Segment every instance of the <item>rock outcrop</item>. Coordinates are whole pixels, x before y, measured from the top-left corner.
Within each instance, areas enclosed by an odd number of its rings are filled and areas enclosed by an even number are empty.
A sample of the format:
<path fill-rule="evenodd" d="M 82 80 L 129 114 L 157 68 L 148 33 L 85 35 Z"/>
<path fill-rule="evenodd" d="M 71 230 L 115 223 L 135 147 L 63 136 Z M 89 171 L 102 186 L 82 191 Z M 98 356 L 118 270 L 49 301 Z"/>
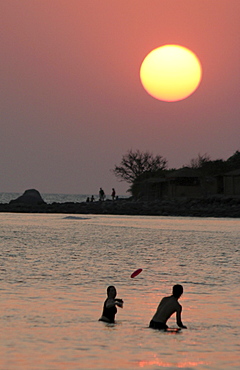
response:
<path fill-rule="evenodd" d="M 72 202 L 47 204 L 42 200 L 42 204 L 16 203 L 16 200 L 8 203 L 10 204 L 0 204 L 0 212 L 42 213 L 80 214 L 100 214 L 123 215 L 140 215 L 163 216 L 200 217 L 223 217 L 240 218 L 240 198 L 228 198 L 210 197 L 212 198 L 186 199 L 170 199 L 150 201 L 138 201 L 130 198 L 113 201 L 108 200 L 103 202 L 98 201 L 94 202 L 88 202 L 76 203 Z"/>
<path fill-rule="evenodd" d="M 40 205 L 45 204 L 45 202 L 38 191 L 34 189 L 30 189 L 28 190 L 27 190 L 19 197 L 15 199 L 10 201 L 9 204 L 19 204 L 36 205 Z"/>

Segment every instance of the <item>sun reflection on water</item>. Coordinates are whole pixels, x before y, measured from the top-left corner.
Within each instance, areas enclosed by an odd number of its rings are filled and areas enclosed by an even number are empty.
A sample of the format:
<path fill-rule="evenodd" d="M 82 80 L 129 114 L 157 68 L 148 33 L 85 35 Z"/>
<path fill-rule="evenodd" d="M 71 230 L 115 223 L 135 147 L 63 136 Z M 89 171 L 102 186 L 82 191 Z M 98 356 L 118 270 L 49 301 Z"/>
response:
<path fill-rule="evenodd" d="M 210 363 L 203 361 L 185 361 L 173 363 L 163 361 L 160 359 L 154 356 L 155 358 L 151 360 L 145 361 L 146 360 L 140 361 L 138 362 L 138 366 L 142 368 L 151 366 L 156 365 L 162 367 L 169 367 L 184 368 L 195 367 L 199 365 L 206 365 Z"/>

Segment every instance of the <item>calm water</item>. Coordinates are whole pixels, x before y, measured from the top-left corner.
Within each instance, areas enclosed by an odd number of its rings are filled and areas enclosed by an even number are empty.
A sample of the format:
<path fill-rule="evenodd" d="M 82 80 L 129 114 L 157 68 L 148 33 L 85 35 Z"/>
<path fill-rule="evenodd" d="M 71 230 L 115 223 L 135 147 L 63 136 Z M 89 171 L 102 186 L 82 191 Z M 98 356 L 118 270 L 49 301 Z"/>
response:
<path fill-rule="evenodd" d="M 54 202 L 62 203 L 67 202 L 85 202 L 87 198 L 88 197 L 92 198 L 90 197 L 93 195 L 95 200 L 99 200 L 99 196 L 98 194 L 55 194 L 49 193 L 51 194 L 45 193 L 41 194 L 41 195 L 43 199 L 46 203 L 50 204 Z M 0 203 L 8 203 L 12 200 L 17 198 L 23 194 L 24 193 L 12 193 L 0 192 Z M 130 196 L 128 195 L 117 195 L 121 198 L 127 198 Z M 106 194 L 106 199 L 111 199 L 111 195 Z"/>
<path fill-rule="evenodd" d="M 30 214 L 2 214 L 0 216 L 0 329 L 0 370 L 139 369 L 239 369 L 240 357 L 240 288 L 240 260 L 239 255 L 240 219 L 202 219 L 195 218 L 104 216 L 89 215 L 85 216 Z M 148 324 L 162 296 L 171 294 L 171 286 L 176 283 L 183 284 L 185 291 L 179 302 L 183 305 L 182 322 L 189 327 L 177 334 L 169 334 L 148 329 Z M 114 326 L 98 321 L 106 295 L 106 287 L 112 284 L 116 286 L 119 297 L 124 300 L 124 308 L 118 309 L 117 322 Z M 131 279 L 130 274 L 140 266 L 143 270 L 138 277 Z M 175 317 L 168 323 L 175 328 Z"/>

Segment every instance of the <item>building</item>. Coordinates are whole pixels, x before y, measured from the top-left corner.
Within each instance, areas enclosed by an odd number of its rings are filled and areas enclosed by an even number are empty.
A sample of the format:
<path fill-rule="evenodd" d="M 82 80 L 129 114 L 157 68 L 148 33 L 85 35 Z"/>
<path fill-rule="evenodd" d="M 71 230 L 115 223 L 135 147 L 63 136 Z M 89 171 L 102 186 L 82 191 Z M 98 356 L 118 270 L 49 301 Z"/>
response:
<path fill-rule="evenodd" d="M 231 171 L 225 174 L 224 174 L 223 178 L 224 188 L 224 195 L 227 196 L 240 196 L 240 169 L 232 171 Z"/>

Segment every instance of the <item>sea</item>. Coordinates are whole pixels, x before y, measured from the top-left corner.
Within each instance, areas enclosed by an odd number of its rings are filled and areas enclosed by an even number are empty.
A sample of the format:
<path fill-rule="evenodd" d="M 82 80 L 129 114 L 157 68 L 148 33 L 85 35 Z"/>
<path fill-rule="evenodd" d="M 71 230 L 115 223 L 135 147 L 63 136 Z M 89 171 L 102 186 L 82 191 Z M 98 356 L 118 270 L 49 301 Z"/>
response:
<path fill-rule="evenodd" d="M 240 368 L 240 219 L 222 218 L 204 218 L 182 217 L 49 214 L 0 213 L 0 370 L 11 370 L 145 369 L 227 370 Z M 179 301 L 182 306 L 182 322 L 188 327 L 177 333 L 169 333 L 148 328 L 149 323 L 162 297 L 171 295 L 173 284 L 183 284 L 184 292 Z M 118 297 L 124 300 L 123 308 L 118 308 L 115 325 L 99 322 L 108 285 L 115 285 Z M 168 320 L 168 325 L 173 328 L 177 327 L 175 315 Z M 52 196 L 53 201 L 63 202 L 62 195 Z M 132 279 L 131 274 L 140 267 L 143 271 Z"/>
<path fill-rule="evenodd" d="M 84 202 L 93 195 L 95 200 L 99 200 L 99 195 L 97 194 L 63 194 L 41 193 L 41 195 L 44 201 L 49 204 L 56 202 L 56 203 L 75 202 L 79 203 Z M 0 192 L 0 203 L 8 203 L 12 200 L 16 199 L 24 193 L 14 193 Z M 120 198 L 125 198 L 129 197 L 129 195 L 121 195 Z M 106 199 L 111 199 L 111 195 L 106 195 Z"/>

